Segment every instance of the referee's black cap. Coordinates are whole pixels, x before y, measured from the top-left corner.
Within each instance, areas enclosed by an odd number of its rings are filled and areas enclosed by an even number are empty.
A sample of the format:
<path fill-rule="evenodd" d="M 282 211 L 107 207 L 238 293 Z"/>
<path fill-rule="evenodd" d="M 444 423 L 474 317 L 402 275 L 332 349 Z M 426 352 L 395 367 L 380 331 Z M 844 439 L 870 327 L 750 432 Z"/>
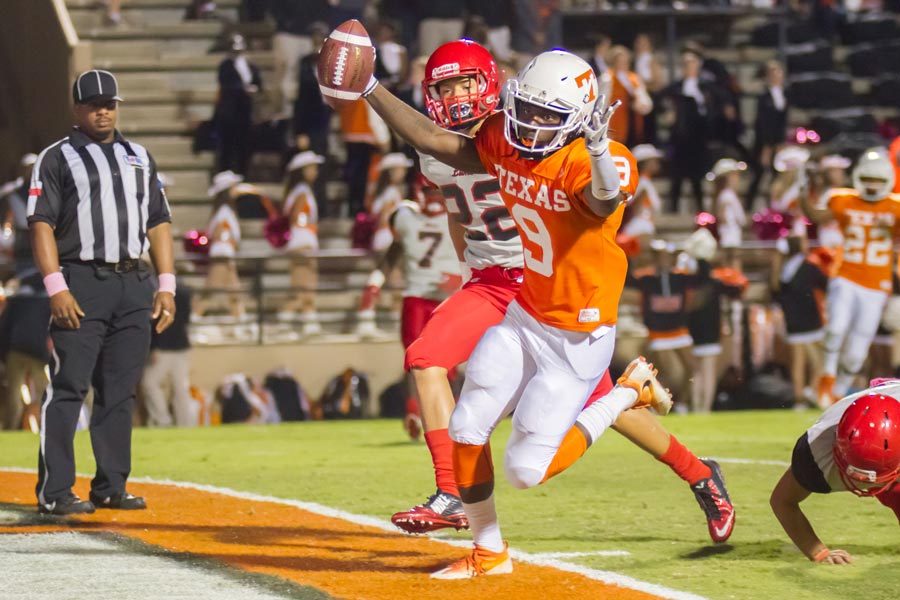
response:
<path fill-rule="evenodd" d="M 87 103 L 98 99 L 103 100 L 109 100 L 122 101 L 123 99 L 118 94 L 118 85 L 115 76 L 108 71 L 95 69 L 84 72 L 77 77 L 73 85 L 73 99 L 76 104 Z"/>

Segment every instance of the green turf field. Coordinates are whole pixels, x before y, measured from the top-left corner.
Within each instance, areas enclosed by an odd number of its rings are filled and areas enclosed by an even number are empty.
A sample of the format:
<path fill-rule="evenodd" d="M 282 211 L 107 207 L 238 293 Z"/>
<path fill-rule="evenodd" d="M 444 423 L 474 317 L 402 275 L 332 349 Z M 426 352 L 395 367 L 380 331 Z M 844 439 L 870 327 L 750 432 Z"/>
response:
<path fill-rule="evenodd" d="M 583 552 L 624 549 L 630 556 L 572 558 L 567 560 L 718 599 L 791 599 L 860 598 L 883 600 L 900 598 L 900 529 L 892 513 L 872 499 L 859 499 L 849 494 L 813 497 L 803 505 L 821 538 L 833 548 L 843 548 L 856 557 L 854 566 L 833 567 L 810 564 L 790 543 L 768 508 L 768 494 L 785 468 L 777 465 L 722 464 L 737 511 L 736 531 L 727 546 L 710 547 L 702 514 L 687 486 L 660 464 L 610 431 L 572 469 L 542 487 L 525 491 L 514 490 L 499 476 L 497 497 L 502 526 L 510 545 L 529 552 Z M 433 482 L 425 445 L 406 442 L 399 421 L 356 421 L 260 427 L 229 427 L 189 430 L 135 430 L 134 475 L 197 482 L 318 503 L 387 520 L 392 513 L 422 500 L 432 490 Z M 773 411 L 666 417 L 665 424 L 700 455 L 786 462 L 797 436 L 818 416 L 816 412 Z M 35 467 L 38 437 L 26 433 L 0 433 L 0 466 Z M 79 472 L 90 473 L 93 468 L 87 433 L 79 433 L 76 444 Z M 498 473 L 502 473 L 502 448 L 510 428 L 506 421 L 495 436 L 494 455 Z"/>

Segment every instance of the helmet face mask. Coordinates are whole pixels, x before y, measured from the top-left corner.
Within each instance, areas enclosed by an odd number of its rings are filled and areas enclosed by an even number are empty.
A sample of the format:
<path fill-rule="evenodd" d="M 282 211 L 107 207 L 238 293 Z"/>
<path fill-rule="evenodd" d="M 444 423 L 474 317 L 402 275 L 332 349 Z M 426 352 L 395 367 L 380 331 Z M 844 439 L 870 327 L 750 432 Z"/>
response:
<path fill-rule="evenodd" d="M 559 50 L 541 53 L 534 59 L 514 78 L 506 83 L 504 107 L 506 140 L 509 144 L 523 152 L 545 155 L 562 148 L 581 132 L 597 100 L 598 86 L 595 74 L 589 65 L 582 59 L 573 54 Z M 524 113 L 550 112 L 560 116 L 559 124 L 539 123 Z M 528 107 L 536 107 L 533 112 Z"/>
<path fill-rule="evenodd" d="M 487 50 L 475 42 L 463 39 L 447 43 L 436 49 L 429 58 L 425 68 L 426 74 L 422 84 L 424 101 L 430 117 L 439 125 L 448 129 L 459 129 L 470 126 L 493 113 L 499 101 L 500 84 L 499 79 L 499 70 L 493 58 Z M 441 94 L 440 83 L 469 78 L 468 93 Z"/>
<path fill-rule="evenodd" d="M 892 192 L 895 182 L 895 174 L 893 166 L 887 156 L 881 149 L 874 148 L 865 151 L 859 159 L 852 173 L 853 185 L 862 199 L 871 202 L 877 202 L 887 197 Z"/>
<path fill-rule="evenodd" d="M 856 399 L 846 410 L 837 427 L 833 458 L 841 479 L 849 491 L 859 496 L 875 496 L 889 489 L 900 476 L 900 402 L 891 397 L 876 393 L 872 393 Z"/>

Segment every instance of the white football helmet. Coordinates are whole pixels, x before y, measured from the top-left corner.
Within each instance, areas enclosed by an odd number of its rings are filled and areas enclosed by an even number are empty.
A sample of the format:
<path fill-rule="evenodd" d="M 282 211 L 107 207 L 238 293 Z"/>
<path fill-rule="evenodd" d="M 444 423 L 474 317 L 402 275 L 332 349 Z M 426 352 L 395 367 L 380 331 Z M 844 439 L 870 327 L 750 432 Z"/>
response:
<path fill-rule="evenodd" d="M 579 134 L 592 111 L 598 96 L 598 83 L 594 71 L 586 61 L 568 51 L 555 50 L 541 53 L 529 62 L 515 78 L 510 78 L 506 84 L 504 110 L 506 122 L 505 135 L 508 142 L 514 147 L 524 152 L 546 154 L 556 150 L 570 142 L 573 137 Z M 536 125 L 522 121 L 517 116 L 517 110 L 523 102 L 557 112 L 563 118 L 558 125 Z M 556 133 L 548 142 L 540 142 L 537 136 L 544 131 L 551 131 Z M 530 144 L 523 139 L 529 134 L 534 137 L 534 142 Z"/>
<path fill-rule="evenodd" d="M 853 186 L 864 200 L 871 202 L 877 202 L 885 198 L 892 192 L 895 182 L 895 174 L 894 169 L 884 148 L 869 148 L 860 156 L 852 173 Z"/>

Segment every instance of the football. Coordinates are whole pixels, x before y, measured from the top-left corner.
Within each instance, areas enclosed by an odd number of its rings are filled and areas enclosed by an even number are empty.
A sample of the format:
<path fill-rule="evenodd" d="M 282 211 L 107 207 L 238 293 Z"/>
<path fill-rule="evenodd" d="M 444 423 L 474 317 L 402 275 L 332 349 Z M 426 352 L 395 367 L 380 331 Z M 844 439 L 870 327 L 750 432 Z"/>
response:
<path fill-rule="evenodd" d="M 353 19 L 344 22 L 331 32 L 320 50 L 317 66 L 317 72 L 320 89 L 324 101 L 333 108 L 355 101 L 365 89 L 374 71 L 375 49 L 366 30 L 358 20 Z"/>

